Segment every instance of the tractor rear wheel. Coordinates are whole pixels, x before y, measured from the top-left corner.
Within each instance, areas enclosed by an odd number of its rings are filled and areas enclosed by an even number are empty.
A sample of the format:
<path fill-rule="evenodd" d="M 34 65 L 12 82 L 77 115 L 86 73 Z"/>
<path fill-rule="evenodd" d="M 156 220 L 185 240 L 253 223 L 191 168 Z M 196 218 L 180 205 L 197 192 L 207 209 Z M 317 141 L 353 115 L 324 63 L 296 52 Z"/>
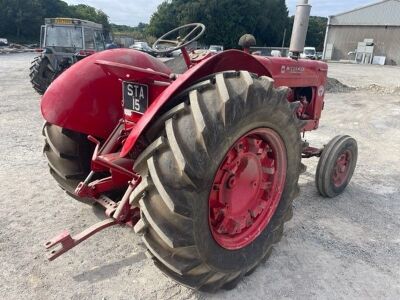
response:
<path fill-rule="evenodd" d="M 174 99 L 184 101 L 161 117 L 150 129 L 147 136 L 154 141 L 136 160 L 134 169 L 142 175 L 142 181 L 129 198 L 131 204 L 141 206 L 141 220 L 135 225 L 135 232 L 141 233 L 149 254 L 162 272 L 182 284 L 198 290 L 212 292 L 220 288 L 231 289 L 246 275 L 250 274 L 260 263 L 268 258 L 272 245 L 282 239 L 283 225 L 292 216 L 292 202 L 299 192 L 298 182 L 301 156 L 300 121 L 295 117 L 294 108 L 287 102 L 287 88 L 274 89 L 272 79 L 265 77 L 257 78 L 247 72 L 227 72 L 218 74 L 208 80 L 196 85 L 188 92 Z"/>
<path fill-rule="evenodd" d="M 41 95 L 43 95 L 56 76 L 56 74 L 50 67 L 50 62 L 46 57 L 38 56 L 32 62 L 30 69 L 30 75 L 31 83 L 34 89 Z"/>
<path fill-rule="evenodd" d="M 46 123 L 43 128 L 43 134 L 45 138 L 44 155 L 46 156 L 51 174 L 61 187 L 63 189 L 70 195 L 79 200 L 79 199 L 74 193 L 75 189 L 80 182 L 85 180 L 90 172 L 91 157 L 93 152 L 93 146 L 88 140 L 86 135 L 48 123 Z"/>

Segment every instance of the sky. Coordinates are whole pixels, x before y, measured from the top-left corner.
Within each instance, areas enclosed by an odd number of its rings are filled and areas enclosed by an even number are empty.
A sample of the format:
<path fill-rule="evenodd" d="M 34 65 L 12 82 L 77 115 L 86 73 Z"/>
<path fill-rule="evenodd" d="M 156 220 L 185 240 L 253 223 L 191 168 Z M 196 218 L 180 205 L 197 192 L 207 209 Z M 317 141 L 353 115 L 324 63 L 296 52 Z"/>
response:
<path fill-rule="evenodd" d="M 164 1 L 162 0 L 82 0 L 63 0 L 70 4 L 86 4 L 101 9 L 109 16 L 112 23 L 134 26 L 138 25 L 139 22 L 148 23 L 152 14 L 156 11 L 158 5 Z M 357 8 L 378 1 L 376 0 L 310 0 L 309 3 L 313 6 L 311 14 L 315 16 L 325 16 L 333 15 Z M 294 14 L 297 0 L 285 0 L 289 9 L 290 15 Z"/>

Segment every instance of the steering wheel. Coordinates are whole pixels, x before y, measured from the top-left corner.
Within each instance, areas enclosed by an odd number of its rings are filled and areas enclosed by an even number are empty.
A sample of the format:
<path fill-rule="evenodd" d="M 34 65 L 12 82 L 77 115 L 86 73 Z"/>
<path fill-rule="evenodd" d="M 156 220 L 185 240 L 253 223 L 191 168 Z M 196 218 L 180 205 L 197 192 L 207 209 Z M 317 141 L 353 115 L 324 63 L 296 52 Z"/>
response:
<path fill-rule="evenodd" d="M 194 23 L 190 24 L 187 24 L 174 29 L 170 31 L 162 36 L 153 44 L 152 49 L 156 52 L 160 54 L 170 53 L 176 50 L 181 49 L 192 43 L 200 38 L 204 33 L 206 28 L 204 24 L 198 23 Z M 192 29 L 183 39 L 178 34 L 182 29 Z M 167 45 L 172 45 L 176 47 L 174 47 L 163 50 L 156 49 L 160 44 Z M 166 39 L 173 34 L 175 34 L 176 39 Z"/>

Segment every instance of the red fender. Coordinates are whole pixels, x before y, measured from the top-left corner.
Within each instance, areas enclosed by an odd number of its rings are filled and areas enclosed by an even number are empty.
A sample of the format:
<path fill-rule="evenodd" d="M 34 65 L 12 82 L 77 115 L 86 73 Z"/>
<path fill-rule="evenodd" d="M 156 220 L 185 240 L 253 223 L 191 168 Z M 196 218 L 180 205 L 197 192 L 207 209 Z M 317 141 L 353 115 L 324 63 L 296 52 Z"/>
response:
<path fill-rule="evenodd" d="M 106 139 L 111 133 L 123 115 L 121 79 L 114 74 L 105 70 L 102 66 L 96 63 L 98 60 L 113 62 L 145 69 L 151 69 L 157 72 L 164 73 L 169 75 L 171 73 L 170 69 L 159 60 L 147 54 L 135 50 L 127 49 L 114 49 L 97 53 L 90 56 L 75 64 L 58 77 L 50 86 L 43 97 L 41 103 L 41 109 L 44 119 L 50 123 L 79 132 Z"/>
<path fill-rule="evenodd" d="M 253 56 L 242 51 L 234 50 L 229 50 L 223 52 L 203 61 L 178 77 L 170 86 L 153 101 L 146 112 L 133 128 L 129 136 L 123 146 L 120 156 L 125 157 L 132 149 L 138 139 L 163 106 L 175 95 L 200 79 L 215 73 L 232 70 L 245 70 L 260 76 L 267 76 L 272 77 L 275 81 L 275 86 L 306 87 L 324 87 L 326 83 L 326 75 L 328 68 L 327 63 L 313 61 L 301 60 L 296 60 L 288 58 L 270 58 L 258 56 Z M 310 120 L 306 130 L 312 130 L 317 128 L 321 110 L 323 105 L 323 100 L 324 92 L 316 97 L 316 105 L 314 106 L 315 116 L 315 120 Z"/>
<path fill-rule="evenodd" d="M 172 97 L 198 80 L 207 76 L 220 72 L 232 70 L 246 70 L 260 76 L 264 75 L 268 76 L 272 76 L 268 69 L 259 61 L 253 56 L 242 51 L 234 50 L 229 50 L 211 57 L 196 65 L 180 76 L 161 94 L 152 102 L 145 114 L 144 114 L 133 128 L 124 145 L 120 154 L 122 158 L 127 155 L 134 146 L 136 142 L 141 135 L 160 110 Z"/>

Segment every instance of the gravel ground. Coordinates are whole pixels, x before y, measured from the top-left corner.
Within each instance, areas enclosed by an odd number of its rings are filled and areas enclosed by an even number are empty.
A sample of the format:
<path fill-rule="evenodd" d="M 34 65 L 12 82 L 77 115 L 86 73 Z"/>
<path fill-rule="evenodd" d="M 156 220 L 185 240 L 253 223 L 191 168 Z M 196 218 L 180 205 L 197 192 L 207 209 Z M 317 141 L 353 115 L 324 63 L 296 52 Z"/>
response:
<path fill-rule="evenodd" d="M 372 84 L 392 89 L 400 85 L 400 68 L 386 67 L 343 65 L 335 64 L 331 66 L 331 76 L 356 89 L 350 93 L 328 94 L 320 130 L 306 135 L 306 139 L 319 147 L 338 134 L 350 134 L 359 141 L 359 162 L 352 182 L 344 194 L 332 200 L 324 199 L 317 194 L 314 182 L 314 176 L 317 160 L 311 159 L 305 162 L 309 168 L 301 178 L 302 193 L 295 202 L 295 217 L 286 225 L 283 239 L 275 248 L 269 261 L 244 280 L 235 290 L 211 295 L 194 292 L 178 285 L 161 274 L 144 255 L 145 249 L 140 239 L 131 229 L 120 227 L 109 228 L 52 263 L 46 261 L 42 243 L 66 227 L 76 233 L 101 219 L 100 211 L 74 201 L 62 193 L 48 173 L 46 162 L 41 154 L 43 142 L 41 135 L 42 118 L 40 114 L 39 99 L 29 84 L 28 69 L 32 54 L 15 54 L 0 57 L 0 183 L 0 255 L 1 259 L 0 294 L 3 299 L 236 299 L 383 299 L 399 299 L 400 295 L 400 161 L 400 97 L 394 93 L 382 93 L 367 87 Z"/>

